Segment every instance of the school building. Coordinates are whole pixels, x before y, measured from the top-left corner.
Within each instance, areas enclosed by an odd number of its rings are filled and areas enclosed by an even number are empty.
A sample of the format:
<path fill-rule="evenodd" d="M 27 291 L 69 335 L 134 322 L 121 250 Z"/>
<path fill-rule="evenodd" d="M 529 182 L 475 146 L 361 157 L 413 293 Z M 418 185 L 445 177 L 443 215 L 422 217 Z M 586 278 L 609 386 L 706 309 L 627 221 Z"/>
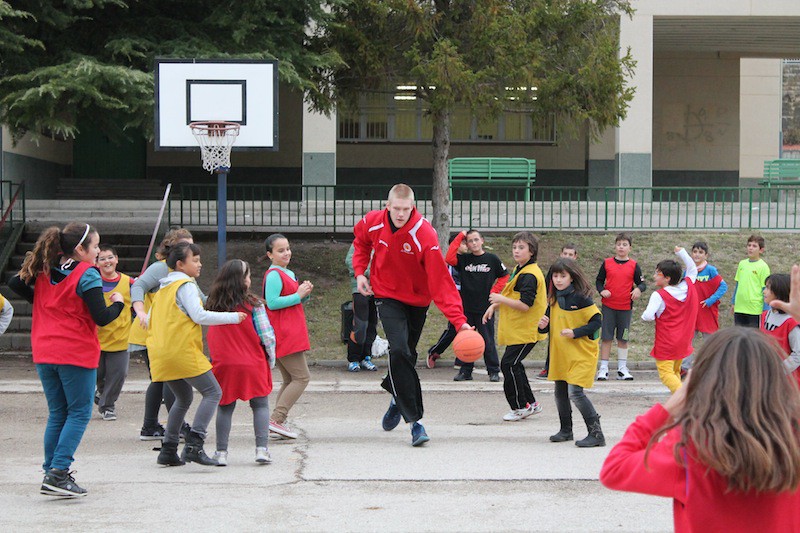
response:
<path fill-rule="evenodd" d="M 621 126 L 605 131 L 599 142 L 590 142 L 586 135 L 561 139 L 551 123 L 534 123 L 528 115 L 507 113 L 492 123 L 477 123 L 467 112 L 453 115 L 451 157 L 523 157 L 537 160 L 537 186 L 753 186 L 762 176 L 764 160 L 779 158 L 781 133 L 782 59 L 800 57 L 800 3 L 796 0 L 633 0 L 634 17 L 621 19 L 620 41 L 622 49 L 630 48 L 637 64 L 631 83 L 637 93 Z M 358 113 L 323 116 L 309 110 L 299 93 L 280 87 L 278 151 L 271 152 L 234 152 L 229 181 L 274 184 L 347 185 L 405 182 L 412 184 L 430 184 L 432 163 L 430 123 L 404 80 L 396 80 L 386 94 L 364 97 Z M 121 199 L 135 197 L 137 191 L 125 186 L 126 180 L 146 179 L 163 183 L 213 183 L 216 179 L 201 169 L 198 152 L 158 152 L 142 138 L 117 146 L 87 123 L 76 140 L 23 139 L 14 147 L 7 131 L 3 131 L 0 179 L 26 182 L 27 198 L 48 198 L 79 180 L 96 179 L 113 181 Z"/>

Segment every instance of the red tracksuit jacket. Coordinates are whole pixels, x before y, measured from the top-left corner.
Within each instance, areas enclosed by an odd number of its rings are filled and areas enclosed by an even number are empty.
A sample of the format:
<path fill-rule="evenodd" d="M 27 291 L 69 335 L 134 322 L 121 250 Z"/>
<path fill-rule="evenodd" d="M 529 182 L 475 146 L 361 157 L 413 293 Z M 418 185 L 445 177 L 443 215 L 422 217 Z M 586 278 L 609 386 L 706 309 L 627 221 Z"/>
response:
<path fill-rule="evenodd" d="M 432 300 L 457 330 L 466 322 L 460 296 L 450 275 L 440 249 L 436 232 L 429 222 L 414 209 L 405 226 L 392 233 L 388 209 L 368 212 L 354 227 L 354 242 L 353 267 L 355 276 L 362 275 L 370 264 L 370 254 L 374 250 L 370 273 L 370 283 L 376 298 L 391 298 L 412 306 L 423 307 L 430 305 Z"/>

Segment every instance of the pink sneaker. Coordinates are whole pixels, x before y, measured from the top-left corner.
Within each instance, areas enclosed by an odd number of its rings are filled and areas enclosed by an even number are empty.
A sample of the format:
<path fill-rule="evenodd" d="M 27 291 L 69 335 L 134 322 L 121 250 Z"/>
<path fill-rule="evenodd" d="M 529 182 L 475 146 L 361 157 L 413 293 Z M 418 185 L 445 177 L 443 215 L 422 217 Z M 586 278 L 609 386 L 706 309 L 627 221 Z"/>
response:
<path fill-rule="evenodd" d="M 298 434 L 296 432 L 292 431 L 286 426 L 283 424 L 278 423 L 273 420 L 270 420 L 269 425 L 269 431 L 273 433 L 277 434 L 284 438 L 290 439 L 294 439 L 298 438 Z"/>

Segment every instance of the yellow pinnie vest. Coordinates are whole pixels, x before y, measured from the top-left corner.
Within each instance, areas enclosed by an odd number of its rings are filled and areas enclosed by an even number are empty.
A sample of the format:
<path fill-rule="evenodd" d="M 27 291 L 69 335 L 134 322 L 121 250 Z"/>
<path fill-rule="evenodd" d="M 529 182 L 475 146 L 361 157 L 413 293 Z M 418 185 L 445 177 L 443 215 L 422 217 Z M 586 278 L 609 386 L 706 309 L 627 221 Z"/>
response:
<path fill-rule="evenodd" d="M 537 281 L 537 290 L 534 301 L 528 310 L 523 312 L 501 304 L 498 310 L 499 314 L 497 340 L 498 344 L 507 346 L 537 342 L 547 338 L 547 334 L 538 333 L 538 322 L 544 316 L 547 307 L 546 292 L 544 277 L 540 268 L 535 262 L 525 266 L 514 274 L 513 278 L 504 287 L 500 294 L 514 300 L 520 300 L 520 293 L 514 289 L 521 274 L 533 274 Z"/>
<path fill-rule="evenodd" d="M 140 324 L 138 318 L 135 318 L 130 329 L 129 344 L 133 344 L 137 345 L 146 346 L 146 342 L 148 334 L 148 330 L 144 329 Z M 144 312 L 148 313 L 151 307 L 155 293 L 149 292 L 144 295 L 143 303 L 144 307 Z M 169 273 L 174 270 L 169 269 Z M 163 259 L 162 262 L 166 262 Z"/>
<path fill-rule="evenodd" d="M 128 349 L 128 345 L 131 325 L 131 306 L 130 277 L 124 274 L 120 274 L 120 279 L 116 286 L 113 290 L 103 294 L 107 306 L 111 304 L 110 295 L 113 292 L 118 292 L 124 297 L 124 306 L 123 310 L 117 318 L 109 324 L 102 327 L 98 327 L 98 337 L 102 351 L 110 352 L 123 351 Z"/>
<path fill-rule="evenodd" d="M 129 338 L 128 340 L 129 344 L 133 344 L 145 346 L 148 335 L 148 330 L 144 329 L 140 324 L 138 318 L 134 318 L 133 322 L 130 328 Z M 145 313 L 148 313 L 151 307 L 155 293 L 146 293 L 143 301 Z"/>
<path fill-rule="evenodd" d="M 5 307 L 6 299 L 0 293 L 0 311 Z"/>
<path fill-rule="evenodd" d="M 595 304 L 579 309 L 571 310 L 563 310 L 556 301 L 550 308 L 550 332 L 554 333 L 550 337 L 550 362 L 548 379 L 552 381 L 562 380 L 568 383 L 590 389 L 594 383 L 599 350 L 599 331 L 591 336 L 585 336 L 574 339 L 560 336 L 560 332 L 566 329 L 574 329 L 586 325 L 592 317 L 600 312 Z"/>
<path fill-rule="evenodd" d="M 151 309 L 147 343 L 148 354 L 152 381 L 159 382 L 195 377 L 205 373 L 212 368 L 203 351 L 202 328 L 177 306 L 177 290 L 186 283 L 192 283 L 192 279 L 181 279 L 161 288 L 154 296 Z"/>

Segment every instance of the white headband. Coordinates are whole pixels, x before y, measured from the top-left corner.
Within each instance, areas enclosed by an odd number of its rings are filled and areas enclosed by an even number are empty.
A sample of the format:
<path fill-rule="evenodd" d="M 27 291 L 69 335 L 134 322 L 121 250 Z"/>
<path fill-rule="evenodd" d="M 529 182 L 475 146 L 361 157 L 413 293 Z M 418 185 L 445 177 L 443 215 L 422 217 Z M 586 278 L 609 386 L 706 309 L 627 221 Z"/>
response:
<path fill-rule="evenodd" d="M 88 235 L 90 231 L 90 225 L 88 224 L 86 224 L 86 229 L 82 237 L 75 247 L 76 247 L 83 244 L 84 241 Z"/>

